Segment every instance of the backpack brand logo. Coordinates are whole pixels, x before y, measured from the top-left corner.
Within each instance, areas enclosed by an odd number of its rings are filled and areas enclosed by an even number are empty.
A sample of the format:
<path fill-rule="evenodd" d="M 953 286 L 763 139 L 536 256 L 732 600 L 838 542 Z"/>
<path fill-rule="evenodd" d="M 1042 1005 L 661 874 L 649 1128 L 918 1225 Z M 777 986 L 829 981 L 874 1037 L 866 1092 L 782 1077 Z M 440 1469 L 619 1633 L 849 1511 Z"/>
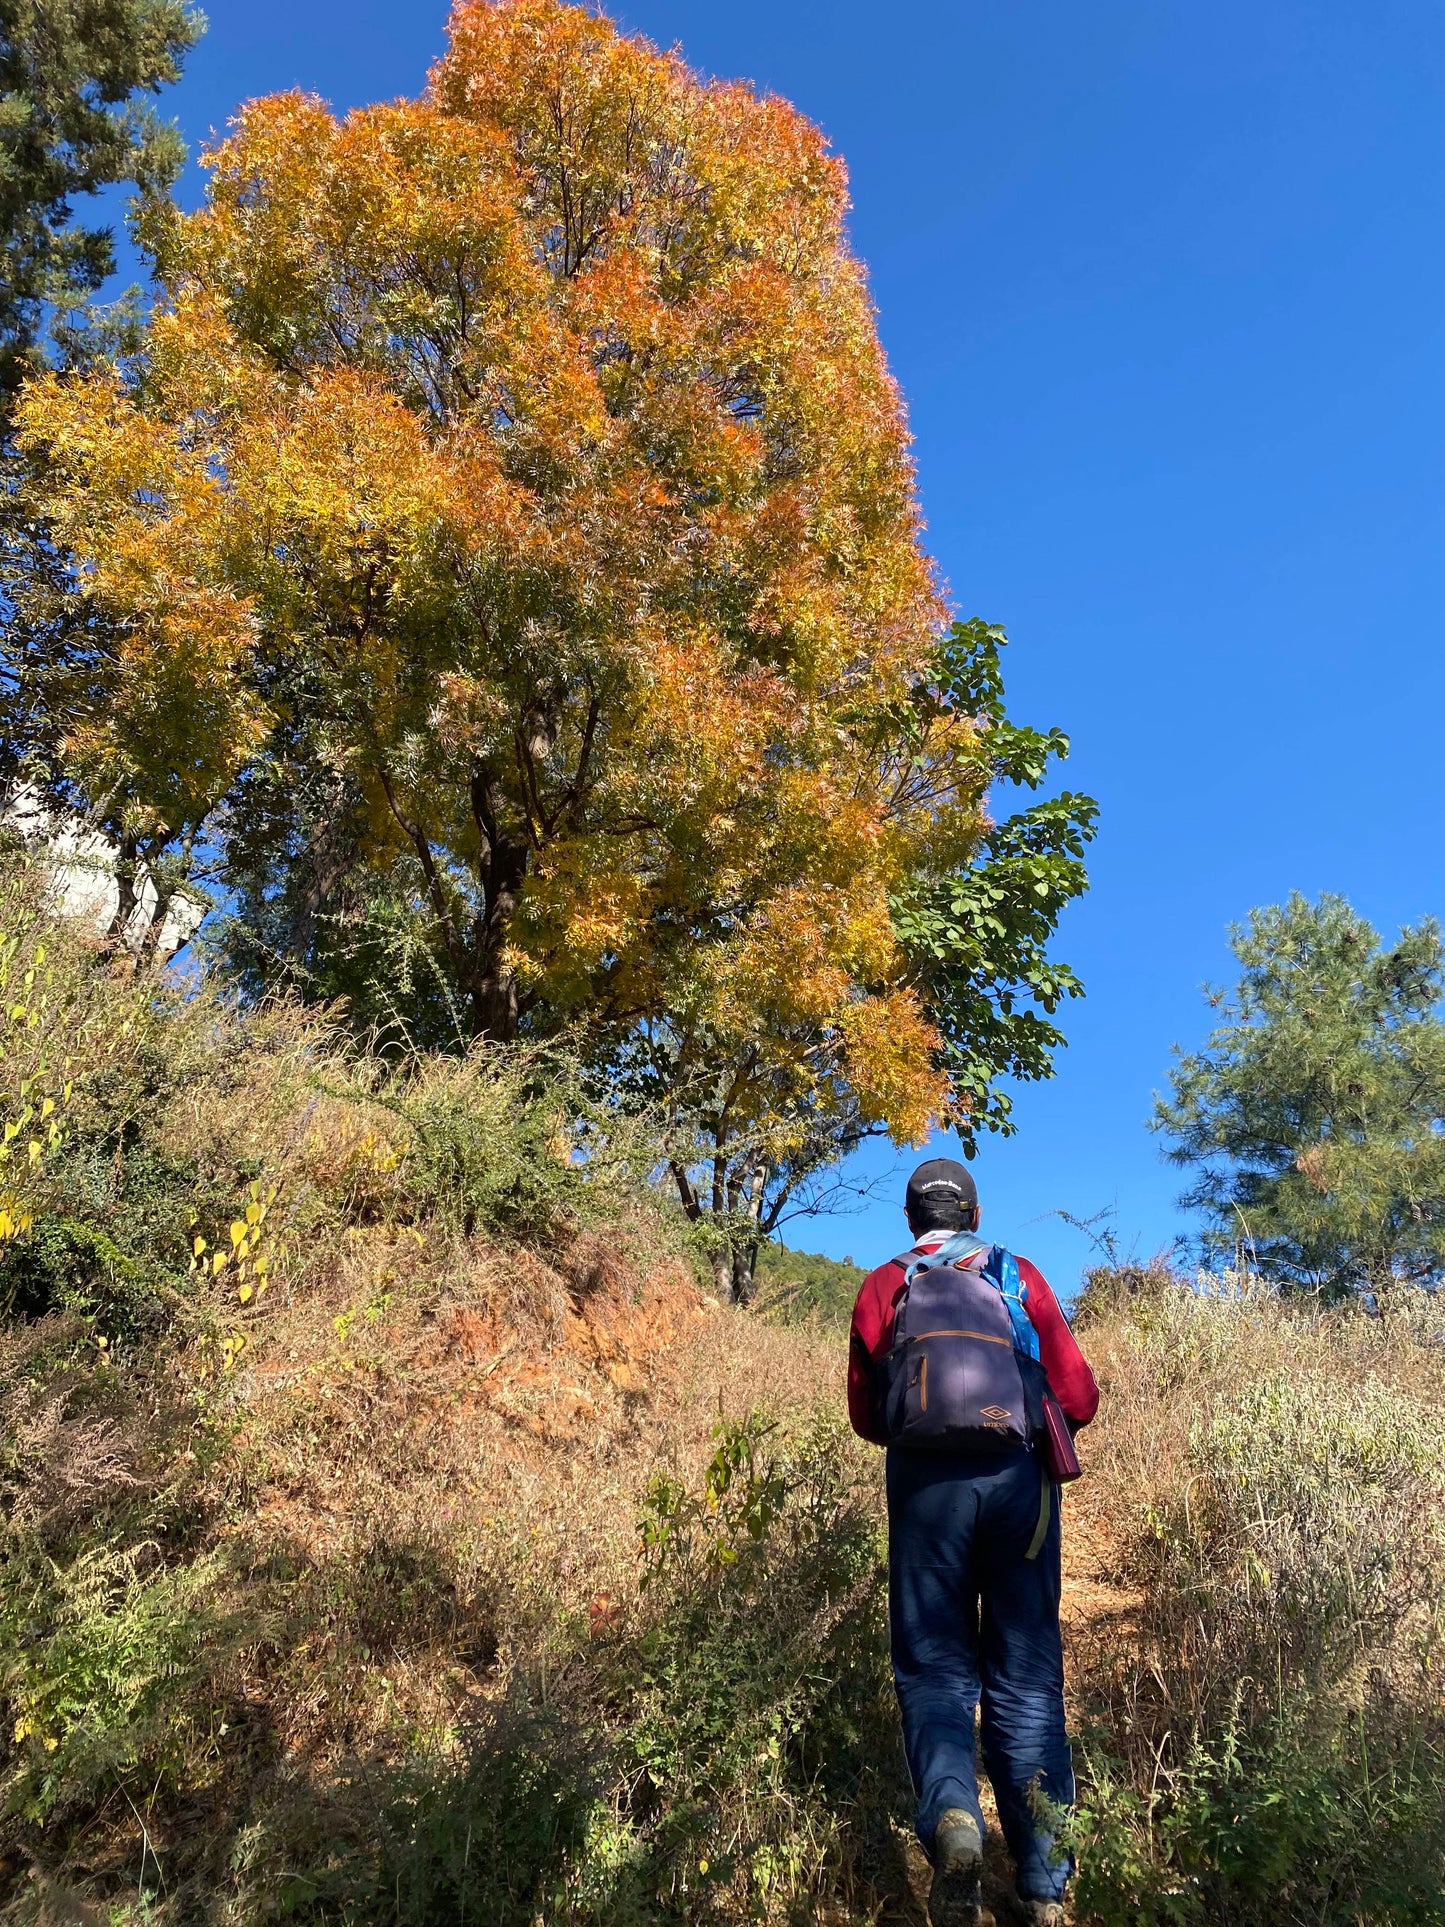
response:
<path fill-rule="evenodd" d="M 980 1416 L 989 1423 L 992 1428 L 999 1428 L 1012 1417 L 1010 1409 L 996 1405 L 991 1405 L 981 1409 Z"/>

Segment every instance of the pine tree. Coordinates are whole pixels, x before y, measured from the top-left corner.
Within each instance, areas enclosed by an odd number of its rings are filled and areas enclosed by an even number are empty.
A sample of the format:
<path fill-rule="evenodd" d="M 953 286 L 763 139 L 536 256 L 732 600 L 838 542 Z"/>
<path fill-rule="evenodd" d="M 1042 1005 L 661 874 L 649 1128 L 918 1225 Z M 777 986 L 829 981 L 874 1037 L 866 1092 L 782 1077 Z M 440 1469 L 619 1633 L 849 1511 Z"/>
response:
<path fill-rule="evenodd" d="M 1215 1250 L 1245 1244 L 1267 1275 L 1337 1295 L 1353 1289 L 1378 1289 L 1397 1279 L 1430 1284 L 1445 1276 L 1445 1029 L 1437 1010 L 1444 991 L 1440 927 L 1431 918 L 1404 930 L 1391 948 L 1339 895 L 1309 901 L 1297 893 L 1285 904 L 1255 910 L 1231 943 L 1244 972 L 1232 994 L 1213 993 L 1225 1019 L 1201 1051 L 1182 1055 L 1171 1074 L 1173 1097 L 1157 1103 L 1154 1125 L 1170 1139 L 1170 1161 L 1199 1167 L 1199 1176 L 1180 1202 L 1205 1212 Z"/>
<path fill-rule="evenodd" d="M 203 31 L 203 18 L 180 0 L 0 0 L 0 409 L 5 409 L 28 369 L 34 365 L 51 321 L 62 345 L 73 352 L 91 317 L 88 303 L 115 269 L 114 238 L 108 226 L 83 224 L 74 217 L 73 200 L 116 184 L 131 182 L 144 194 L 164 192 L 176 178 L 185 157 L 179 133 L 140 98 L 179 78 L 182 58 Z"/>

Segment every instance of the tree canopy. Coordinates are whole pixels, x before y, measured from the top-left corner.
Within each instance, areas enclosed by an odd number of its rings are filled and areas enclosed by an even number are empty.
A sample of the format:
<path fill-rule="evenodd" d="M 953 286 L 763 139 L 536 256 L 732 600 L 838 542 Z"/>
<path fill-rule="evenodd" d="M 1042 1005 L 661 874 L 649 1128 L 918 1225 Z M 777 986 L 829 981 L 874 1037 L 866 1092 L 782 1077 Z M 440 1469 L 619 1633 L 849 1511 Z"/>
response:
<path fill-rule="evenodd" d="M 1061 905 L 1080 890 L 1093 805 L 1068 796 L 993 825 L 987 795 L 997 781 L 1036 784 L 1067 741 L 1016 728 L 1002 715 L 998 630 L 947 622 L 922 535 L 902 399 L 885 363 L 863 272 L 847 245 L 845 171 L 819 131 L 781 99 L 696 76 L 680 60 L 561 0 L 461 4 L 424 97 L 337 116 L 301 93 L 251 102 L 210 155 L 207 203 L 191 216 L 154 201 L 144 224 L 164 299 L 135 358 L 31 382 L 17 412 L 33 510 L 77 561 L 59 610 L 53 582 L 31 598 L 32 631 L 56 638 L 44 683 L 59 784 L 112 827 L 129 863 L 173 879 L 205 858 L 234 908 L 229 952 L 254 981 L 365 1000 L 378 968 L 412 1032 L 499 1040 L 583 1028 L 598 1074 L 662 1107 L 683 1199 L 729 1220 L 749 1220 L 871 1130 L 916 1141 L 936 1118 L 1005 1125 L 998 1074 L 1044 1075 L 1057 1034 L 1043 1016 L 1078 985 L 1043 952 Z"/>
<path fill-rule="evenodd" d="M 1051 1076 L 1053 1052 L 1065 1041 L 1052 1019 L 1062 1000 L 1083 994 L 1081 982 L 1046 950 L 1063 908 L 1088 887 L 1083 852 L 1094 831 L 1095 803 L 1065 791 L 998 819 L 983 816 L 967 855 L 937 865 L 917 851 L 889 897 L 889 914 L 906 972 L 932 1028 L 931 1060 L 946 1079 L 948 1096 L 941 1113 L 971 1157 L 983 1132 L 1013 1133 L 1007 1080 Z M 669 1154 L 687 1211 L 728 1225 L 731 1251 L 719 1251 L 720 1271 L 731 1261 L 734 1292 L 746 1297 L 760 1238 L 794 1219 L 842 1204 L 849 1190 L 838 1162 L 868 1138 L 889 1129 L 900 1142 L 899 1109 L 873 1105 L 842 1076 L 824 1024 L 762 1007 L 753 1026 L 719 1024 L 713 1011 L 667 1012 L 637 1029 L 612 1066 L 667 1112 Z M 968 715 L 977 729 L 978 768 L 973 778 L 995 802 L 1009 787 L 1037 789 L 1069 745 L 1061 731 L 1040 732 L 1013 724 L 1003 711 L 1002 629 L 976 621 L 953 625 L 890 727 L 906 791 L 910 745 L 922 745 L 940 715 Z M 929 1048 L 915 1036 L 906 1041 L 912 1054 Z"/>
<path fill-rule="evenodd" d="M 295 906 L 297 941 L 313 930 L 337 843 L 377 870 L 407 856 L 419 872 L 433 942 L 479 1035 L 508 1037 L 531 1006 L 650 1008 L 670 973 L 718 969 L 736 986 L 806 925 L 835 933 L 826 989 L 805 955 L 797 994 L 844 1000 L 852 977 L 894 974 L 881 896 L 902 852 L 881 830 L 886 786 L 868 732 L 921 671 L 938 631 L 940 607 L 921 545 L 901 408 L 844 233 L 844 174 L 816 130 L 782 102 L 712 83 L 581 9 L 524 0 L 461 8 L 426 97 L 335 118 L 298 94 L 251 103 L 211 160 L 209 204 L 151 226 L 168 307 L 153 325 L 141 374 L 39 384 L 23 403 L 24 441 L 49 464 L 44 505 L 85 565 L 85 595 L 125 627 L 117 646 L 78 664 L 70 760 L 90 791 L 123 790 L 163 838 L 181 838 L 226 805 L 250 859 Z M 971 829 L 977 800 L 959 789 L 974 733 L 962 718 L 937 730 L 914 832 L 942 841 Z"/>
<path fill-rule="evenodd" d="M 1171 1140 L 1167 1154 L 1174 1163 L 1198 1167 L 1198 1177 L 1180 1202 L 1205 1212 L 1216 1249 L 1247 1243 L 1264 1272 L 1331 1292 L 1379 1288 L 1396 1279 L 1433 1283 L 1445 1274 L 1445 1027 L 1437 1010 L 1444 992 L 1440 927 L 1428 918 L 1388 945 L 1339 895 L 1310 901 L 1296 893 L 1286 904 L 1255 910 L 1231 942 L 1243 974 L 1232 993 L 1212 993 L 1225 1018 L 1200 1052 L 1182 1054 L 1171 1075 L 1173 1098 L 1157 1102 L 1154 1126 Z"/>

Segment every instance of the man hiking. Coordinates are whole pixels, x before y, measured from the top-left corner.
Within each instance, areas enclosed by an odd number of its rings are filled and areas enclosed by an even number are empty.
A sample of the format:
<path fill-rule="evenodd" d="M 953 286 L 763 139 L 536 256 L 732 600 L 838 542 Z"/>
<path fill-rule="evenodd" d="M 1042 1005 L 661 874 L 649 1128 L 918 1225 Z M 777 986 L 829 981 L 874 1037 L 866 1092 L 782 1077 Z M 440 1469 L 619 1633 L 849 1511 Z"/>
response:
<path fill-rule="evenodd" d="M 982 1821 L 976 1777 L 975 1716 L 981 1702 L 981 1745 L 1029 1927 L 1061 1927 L 1068 1858 L 1052 1839 L 1047 1810 L 1071 1805 L 1075 1786 L 1065 1726 L 1060 1625 L 1060 1478 L 1077 1474 L 1070 1438 L 1097 1411 L 1098 1388 L 1049 1286 L 1034 1266 L 974 1237 L 980 1217 L 976 1186 L 963 1164 L 934 1158 L 916 1169 L 906 1188 L 905 1210 L 914 1245 L 865 1278 L 853 1314 L 848 1385 L 850 1420 L 861 1437 L 887 1447 L 891 1647 L 907 1757 L 917 1801 L 916 1830 L 934 1869 L 928 1909 L 934 1927 L 977 1927 L 981 1920 Z"/>

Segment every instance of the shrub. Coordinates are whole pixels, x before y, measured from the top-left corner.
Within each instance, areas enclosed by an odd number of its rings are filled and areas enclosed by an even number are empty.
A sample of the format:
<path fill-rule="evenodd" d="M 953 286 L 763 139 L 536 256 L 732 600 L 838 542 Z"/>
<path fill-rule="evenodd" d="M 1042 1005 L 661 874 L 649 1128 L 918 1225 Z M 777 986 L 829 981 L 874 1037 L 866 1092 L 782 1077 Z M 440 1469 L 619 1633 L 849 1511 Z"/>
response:
<path fill-rule="evenodd" d="M 10 1567 L 0 1597 L 0 1639 L 11 1657 L 0 1668 L 0 1687 L 14 1713 L 10 1770 L 4 1788 L 8 1808 L 31 1820 L 45 1819 L 60 1802 L 85 1811 L 140 1767 L 153 1793 L 158 1779 L 196 1790 L 202 1734 L 194 1730 L 195 1689 L 212 1680 L 238 1629 L 215 1602 L 224 1567 L 214 1556 L 173 1565 L 164 1563 L 159 1543 L 142 1542 L 120 1548 L 100 1543 L 61 1566 L 33 1556 Z"/>
<path fill-rule="evenodd" d="M 392 1118 L 397 1154 L 392 1192 L 412 1215 L 438 1217 L 468 1234 L 479 1227 L 542 1239 L 564 1226 L 604 1222 L 628 1208 L 654 1155 L 635 1129 L 587 1099 L 574 1061 L 564 1051 L 477 1045 L 464 1057 L 433 1056 L 410 1060 L 378 1079 L 375 1103 Z"/>
<path fill-rule="evenodd" d="M 1081 1289 L 1075 1300 L 1071 1316 L 1072 1324 L 1081 1329 L 1147 1304 L 1155 1303 L 1180 1284 L 1180 1277 L 1161 1256 L 1145 1264 L 1130 1263 L 1097 1265 L 1085 1272 Z"/>
<path fill-rule="evenodd" d="M 5 1443 L 0 1456 L 0 1690 L 6 1713 L 0 1736 L 0 1800 L 9 1818 L 57 1826 L 88 1822 L 120 1785 L 193 1787 L 203 1779 L 216 1682 L 235 1652 L 260 1634 L 229 1610 L 226 1558 L 198 1541 L 204 1513 L 199 1490 L 210 1449 L 190 1401 L 175 1396 L 162 1376 L 117 1369 L 84 1320 L 70 1317 L 0 1332 L 0 1407 Z"/>
<path fill-rule="evenodd" d="M 110 1336 L 138 1337 L 173 1318 L 179 1300 L 250 1301 L 239 1263 L 225 1263 L 231 1226 L 264 1208 L 277 1269 L 288 1250 L 323 1264 L 351 1227 L 428 1222 L 467 1237 L 478 1231 L 548 1239 L 627 1214 L 641 1194 L 652 1153 L 637 1130 L 588 1102 L 568 1052 L 478 1047 L 465 1056 L 374 1057 L 342 1036 L 325 1018 L 283 998 L 246 1010 L 209 982 L 138 979 L 48 912 L 34 873 L 22 866 L 0 886 L 0 1128 L 0 1309 L 30 1320 L 61 1309 L 89 1316 Z"/>
<path fill-rule="evenodd" d="M 1359 1310 L 1323 1313 L 1291 1308 L 1255 1280 L 1234 1278 L 1137 1298 L 1113 1327 L 1114 1397 L 1128 1399 L 1130 1432 L 1153 1435 L 1147 1460 L 1120 1439 L 1120 1460 L 1107 1467 L 1123 1517 L 1122 1567 L 1140 1596 L 1134 1639 L 1122 1649 L 1094 1651 L 1085 1679 L 1080 1907 L 1102 1923 L 1431 1921 L 1445 1874 L 1445 1725 L 1434 1680 L 1445 1641 L 1445 1537 L 1439 1524 L 1445 1475 L 1445 1358 L 1413 1341 L 1409 1310 L 1389 1330 Z"/>

